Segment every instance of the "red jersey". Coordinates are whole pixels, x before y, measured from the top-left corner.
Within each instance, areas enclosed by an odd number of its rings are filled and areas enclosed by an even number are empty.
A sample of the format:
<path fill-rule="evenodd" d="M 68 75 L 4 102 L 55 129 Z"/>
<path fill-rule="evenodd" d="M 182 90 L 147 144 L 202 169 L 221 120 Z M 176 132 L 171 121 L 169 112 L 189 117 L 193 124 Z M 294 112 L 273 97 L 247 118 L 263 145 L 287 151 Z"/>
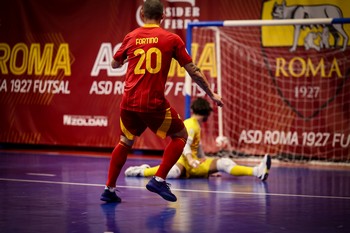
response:
<path fill-rule="evenodd" d="M 128 67 L 126 76 L 124 92 L 120 107 L 123 109 L 140 112 L 152 112 L 165 110 L 171 106 L 165 97 L 165 87 L 172 58 L 176 59 L 182 67 L 183 66 L 193 61 L 186 50 L 183 40 L 176 34 L 169 32 L 154 24 L 149 24 L 142 27 L 138 28 L 126 35 L 119 49 L 112 58 L 121 63 L 128 58 Z"/>

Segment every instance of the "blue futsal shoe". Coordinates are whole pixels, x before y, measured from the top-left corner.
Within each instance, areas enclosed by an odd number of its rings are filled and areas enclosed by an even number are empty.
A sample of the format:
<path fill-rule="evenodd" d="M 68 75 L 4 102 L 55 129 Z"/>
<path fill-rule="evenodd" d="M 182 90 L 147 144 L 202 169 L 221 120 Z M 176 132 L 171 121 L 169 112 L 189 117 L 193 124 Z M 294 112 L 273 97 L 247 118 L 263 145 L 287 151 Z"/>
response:
<path fill-rule="evenodd" d="M 169 186 L 171 185 L 165 182 L 167 181 L 159 182 L 153 177 L 148 183 L 146 186 L 146 188 L 150 191 L 158 194 L 164 199 L 168 201 L 174 202 L 178 201 L 177 200 L 176 196 L 172 193 Z"/>
<path fill-rule="evenodd" d="M 121 202 L 121 198 L 116 195 L 115 191 L 110 191 L 107 187 L 101 195 L 100 200 L 104 201 L 108 203 L 119 203 Z"/>

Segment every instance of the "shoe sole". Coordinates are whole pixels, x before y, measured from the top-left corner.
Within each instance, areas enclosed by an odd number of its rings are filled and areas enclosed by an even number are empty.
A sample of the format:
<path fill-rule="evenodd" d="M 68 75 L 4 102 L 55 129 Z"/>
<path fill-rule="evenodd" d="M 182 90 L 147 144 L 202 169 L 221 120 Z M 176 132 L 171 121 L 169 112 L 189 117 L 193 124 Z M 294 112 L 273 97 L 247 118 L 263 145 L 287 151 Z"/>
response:
<path fill-rule="evenodd" d="M 268 172 L 266 172 L 261 180 L 264 181 L 266 181 L 269 175 L 268 173 L 271 167 L 271 158 L 268 154 L 266 163 L 267 169 L 266 167 L 267 171 Z"/>
<path fill-rule="evenodd" d="M 163 195 L 160 193 L 154 188 L 153 187 L 153 186 L 147 184 L 146 187 L 148 191 L 156 193 L 162 197 L 164 199 L 171 202 L 176 202 L 177 200 L 177 198 L 176 197 L 167 195 L 168 194 Z"/>
<path fill-rule="evenodd" d="M 100 199 L 102 201 L 104 201 L 108 203 L 120 203 L 121 201 L 121 199 L 116 199 L 116 200 L 108 198 L 102 196 Z"/>

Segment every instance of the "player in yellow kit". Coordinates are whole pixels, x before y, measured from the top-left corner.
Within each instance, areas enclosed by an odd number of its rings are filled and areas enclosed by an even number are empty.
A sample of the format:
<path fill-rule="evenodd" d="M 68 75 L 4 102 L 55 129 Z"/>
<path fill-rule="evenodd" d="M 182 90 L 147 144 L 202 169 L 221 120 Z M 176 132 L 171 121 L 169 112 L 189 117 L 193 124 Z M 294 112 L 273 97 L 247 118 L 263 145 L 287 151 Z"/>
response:
<path fill-rule="evenodd" d="M 192 114 L 190 118 L 185 120 L 184 123 L 188 133 L 188 138 L 183 153 L 175 165 L 171 169 L 166 178 L 207 178 L 212 174 L 218 172 L 224 172 L 236 176 L 254 176 L 263 181 L 267 179 L 269 170 L 271 166 L 271 158 L 269 155 L 265 155 L 259 165 L 253 167 L 237 165 L 232 159 L 226 158 L 207 158 L 204 154 L 200 143 L 201 133 L 201 127 L 202 123 L 207 121 L 212 109 L 208 101 L 202 98 L 198 98 L 191 105 Z M 155 175 L 159 167 L 160 166 L 151 167 L 146 164 L 139 166 L 133 166 L 126 169 L 125 174 L 127 176 L 135 176 L 150 177 Z"/>

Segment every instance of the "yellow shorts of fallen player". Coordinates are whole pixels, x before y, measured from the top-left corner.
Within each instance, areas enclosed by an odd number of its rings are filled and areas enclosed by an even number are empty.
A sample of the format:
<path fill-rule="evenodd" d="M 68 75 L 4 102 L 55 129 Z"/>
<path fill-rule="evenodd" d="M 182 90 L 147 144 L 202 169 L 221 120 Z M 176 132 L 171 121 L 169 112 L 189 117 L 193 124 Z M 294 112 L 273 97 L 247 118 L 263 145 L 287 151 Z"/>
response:
<path fill-rule="evenodd" d="M 191 167 L 188 163 L 186 158 L 182 155 L 178 161 L 176 162 L 182 165 L 185 169 L 185 177 L 188 178 L 208 178 L 209 176 L 210 165 L 211 165 L 214 160 L 213 158 L 207 158 L 199 164 L 200 165 L 196 168 Z"/>

